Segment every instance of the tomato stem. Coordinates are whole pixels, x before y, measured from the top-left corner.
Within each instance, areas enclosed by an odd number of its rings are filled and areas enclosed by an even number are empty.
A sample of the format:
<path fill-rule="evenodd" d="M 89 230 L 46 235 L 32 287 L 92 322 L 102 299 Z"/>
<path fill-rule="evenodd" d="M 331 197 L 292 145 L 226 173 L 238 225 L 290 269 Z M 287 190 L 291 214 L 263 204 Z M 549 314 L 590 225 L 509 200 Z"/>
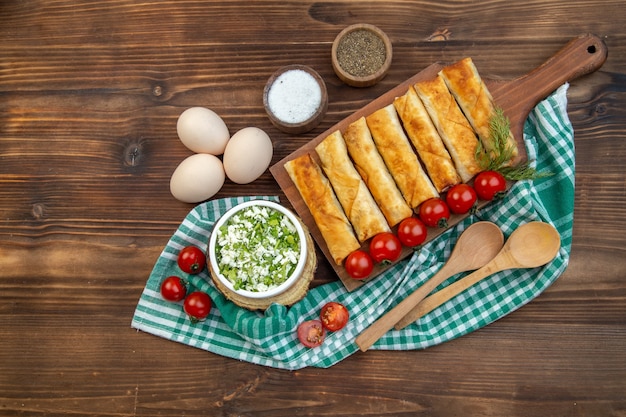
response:
<path fill-rule="evenodd" d="M 503 199 L 506 195 L 508 191 L 509 190 L 505 190 L 503 191 L 499 191 L 494 194 L 494 200 L 498 200 Z"/>
<path fill-rule="evenodd" d="M 187 316 L 192 324 L 197 324 L 197 323 L 205 321 L 205 319 L 201 319 L 190 315 Z"/>

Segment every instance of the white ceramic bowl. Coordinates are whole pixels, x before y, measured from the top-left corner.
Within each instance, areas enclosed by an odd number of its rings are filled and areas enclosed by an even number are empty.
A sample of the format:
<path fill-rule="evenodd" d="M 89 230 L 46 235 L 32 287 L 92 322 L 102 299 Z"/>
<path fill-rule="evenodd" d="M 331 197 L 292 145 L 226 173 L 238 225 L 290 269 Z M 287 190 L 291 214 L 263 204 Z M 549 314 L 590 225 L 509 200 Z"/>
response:
<path fill-rule="evenodd" d="M 272 297 L 282 293 L 291 287 L 298 279 L 302 274 L 306 263 L 307 251 L 306 234 L 299 220 L 292 212 L 281 205 L 270 201 L 260 200 L 254 200 L 239 204 L 226 212 L 216 223 L 209 239 L 208 256 L 213 277 L 229 290 L 241 296 L 253 299 L 263 299 Z M 232 282 L 225 277 L 221 272 L 217 261 L 216 250 L 218 231 L 232 216 L 244 209 L 253 206 L 261 206 L 276 210 L 284 214 L 289 221 L 294 225 L 299 238 L 300 244 L 298 260 L 294 271 L 284 282 L 277 286 L 265 291 L 253 291 L 241 289 L 235 289 Z"/>

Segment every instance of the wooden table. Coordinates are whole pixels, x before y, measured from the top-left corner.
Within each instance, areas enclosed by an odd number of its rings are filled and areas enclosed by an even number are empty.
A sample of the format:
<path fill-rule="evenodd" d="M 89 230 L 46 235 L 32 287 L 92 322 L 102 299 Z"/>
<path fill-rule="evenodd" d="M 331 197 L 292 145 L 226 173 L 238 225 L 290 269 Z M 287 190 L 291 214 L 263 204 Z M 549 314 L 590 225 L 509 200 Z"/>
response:
<path fill-rule="evenodd" d="M 621 1 L 452 2 L 446 1 L 307 2 L 115 1 L 77 2 L 60 0 L 3 2 L 0 6 L 0 387 L 0 415 L 207 416 L 393 416 L 623 416 L 626 412 L 626 121 L 626 12 Z M 356 354 L 329 369 L 277 370 L 229 359 L 130 329 L 130 319 L 154 262 L 173 231 L 193 206 L 176 201 L 169 193 L 169 177 L 179 162 L 191 153 L 176 139 L 176 117 L 188 106 L 207 106 L 222 115 L 232 132 L 247 126 L 261 127 L 273 138 L 276 162 L 327 128 L 432 63 L 471 56 L 483 74 L 510 79 L 531 71 L 577 35 L 588 32 L 604 37 L 610 56 L 600 71 L 572 82 L 568 95 L 577 151 L 575 223 L 570 266 L 557 282 L 533 302 L 482 330 L 425 351 L 371 351 Z M 316 130 L 300 136 L 284 134 L 272 127 L 262 108 L 262 87 L 277 67 L 295 63 L 310 65 L 326 79 L 330 100 L 328 115 Z M 375 86 L 359 90 L 342 84 L 333 73 L 330 58 L 331 41 L 344 26 L 361 21 L 377 25 L 391 37 L 395 59 L 387 77 Z M 269 171 L 251 187 L 228 183 L 216 197 L 256 194 L 281 194 Z M 313 285 L 320 285 L 336 279 L 325 260 L 320 265 Z"/>

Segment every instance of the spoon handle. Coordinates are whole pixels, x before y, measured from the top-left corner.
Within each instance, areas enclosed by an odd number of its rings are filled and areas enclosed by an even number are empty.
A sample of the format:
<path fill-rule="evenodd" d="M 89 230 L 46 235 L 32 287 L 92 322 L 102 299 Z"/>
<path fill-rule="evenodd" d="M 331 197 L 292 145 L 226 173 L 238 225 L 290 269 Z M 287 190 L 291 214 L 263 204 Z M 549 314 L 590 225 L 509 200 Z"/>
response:
<path fill-rule="evenodd" d="M 361 351 L 365 351 L 396 324 L 399 320 L 407 314 L 435 288 L 451 276 L 462 271 L 457 271 L 447 263 L 434 275 L 419 288 L 413 292 L 391 310 L 382 316 L 365 330 L 357 336 L 355 341 Z"/>
<path fill-rule="evenodd" d="M 491 262 L 479 269 L 459 280 L 451 284 L 431 295 L 415 306 L 412 310 L 396 323 L 395 327 L 396 331 L 402 329 L 449 300 L 459 294 L 488 276 L 508 268 L 509 270 L 510 266 L 501 264 L 495 259 L 493 260 L 497 262 Z"/>

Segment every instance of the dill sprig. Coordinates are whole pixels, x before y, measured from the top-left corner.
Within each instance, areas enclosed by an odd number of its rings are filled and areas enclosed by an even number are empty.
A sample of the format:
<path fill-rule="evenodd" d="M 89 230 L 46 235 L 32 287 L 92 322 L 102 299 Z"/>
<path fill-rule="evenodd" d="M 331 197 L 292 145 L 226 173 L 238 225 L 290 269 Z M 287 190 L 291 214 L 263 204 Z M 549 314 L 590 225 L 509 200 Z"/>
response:
<path fill-rule="evenodd" d="M 538 171 L 534 168 L 530 167 L 527 162 L 520 165 L 509 167 L 506 166 L 502 167 L 498 170 L 506 179 L 515 181 L 520 180 L 533 180 L 552 176 L 555 173 L 547 171 Z"/>
<path fill-rule="evenodd" d="M 529 161 L 512 166 L 509 163 L 514 155 L 515 147 L 508 141 L 511 135 L 510 126 L 510 121 L 501 108 L 496 107 L 489 121 L 491 143 L 493 143 L 493 149 L 489 150 L 485 149 L 480 139 L 475 153 L 476 159 L 483 170 L 491 170 L 500 172 L 506 179 L 513 180 L 532 180 L 547 177 L 554 174 L 550 172 L 539 172 L 534 168 L 530 167 Z"/>

